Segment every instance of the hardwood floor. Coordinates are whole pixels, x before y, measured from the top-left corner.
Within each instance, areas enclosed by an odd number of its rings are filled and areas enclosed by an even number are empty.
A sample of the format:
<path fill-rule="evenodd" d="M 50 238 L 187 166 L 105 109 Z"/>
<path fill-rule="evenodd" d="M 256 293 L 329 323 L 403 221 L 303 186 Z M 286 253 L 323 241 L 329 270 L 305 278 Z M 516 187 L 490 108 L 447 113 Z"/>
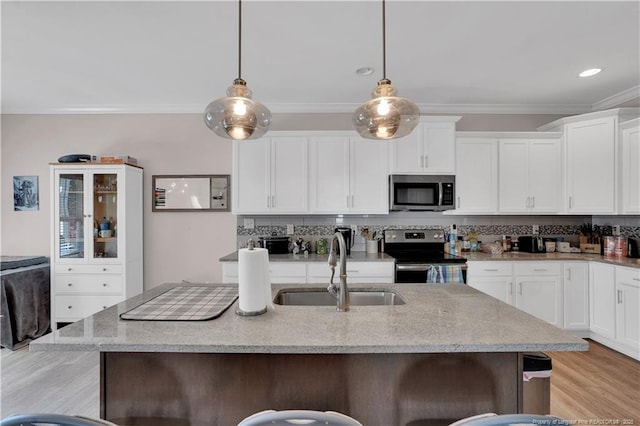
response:
<path fill-rule="evenodd" d="M 589 339 L 590 348 L 588 352 L 548 352 L 552 359 L 551 394 L 551 414 L 567 420 L 576 420 L 576 424 L 611 425 L 640 424 L 640 362 L 609 349 Z M 587 423 L 577 422 L 579 420 Z"/>
<path fill-rule="evenodd" d="M 551 414 L 581 425 L 622 425 L 627 424 L 640 425 L 640 363 L 590 340 L 589 352 L 550 352 L 553 364 L 551 383 Z M 99 417 L 99 362 L 97 353 L 61 352 L 29 352 L 25 349 L 13 352 L 2 348 L 0 355 L 0 419 L 12 414 L 35 412 L 51 412 Z"/>

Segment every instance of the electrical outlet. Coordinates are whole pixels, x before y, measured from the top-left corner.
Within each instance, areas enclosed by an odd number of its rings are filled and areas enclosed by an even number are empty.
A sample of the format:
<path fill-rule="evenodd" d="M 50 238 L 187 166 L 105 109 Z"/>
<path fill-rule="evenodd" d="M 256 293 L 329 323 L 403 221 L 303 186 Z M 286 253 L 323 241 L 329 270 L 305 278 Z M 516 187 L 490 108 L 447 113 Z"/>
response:
<path fill-rule="evenodd" d="M 539 225 L 532 225 L 532 232 L 534 235 L 538 235 L 539 233 Z"/>
<path fill-rule="evenodd" d="M 620 235 L 620 225 L 614 225 L 613 228 L 613 235 L 618 236 Z"/>
<path fill-rule="evenodd" d="M 351 225 L 351 228 L 354 232 L 355 233 L 357 234 L 358 232 L 358 226 L 356 225 Z"/>
<path fill-rule="evenodd" d="M 253 218 L 245 218 L 243 222 L 245 230 L 246 229 L 254 229 L 255 223 Z"/>
<path fill-rule="evenodd" d="M 293 235 L 294 233 L 294 225 L 292 224 L 288 224 L 286 225 L 287 229 L 287 235 Z"/>

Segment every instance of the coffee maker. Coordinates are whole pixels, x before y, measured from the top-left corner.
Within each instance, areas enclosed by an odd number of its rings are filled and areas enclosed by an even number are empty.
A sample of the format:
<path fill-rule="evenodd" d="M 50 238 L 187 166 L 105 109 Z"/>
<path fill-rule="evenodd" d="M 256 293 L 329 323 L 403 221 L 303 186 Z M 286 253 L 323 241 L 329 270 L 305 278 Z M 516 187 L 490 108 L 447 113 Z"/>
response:
<path fill-rule="evenodd" d="M 338 227 L 333 231 L 340 232 L 343 236 L 345 241 L 346 249 L 346 254 L 349 255 L 354 242 L 354 236 L 355 232 L 349 227 Z M 339 255 L 339 244 L 336 249 L 336 251 Z"/>

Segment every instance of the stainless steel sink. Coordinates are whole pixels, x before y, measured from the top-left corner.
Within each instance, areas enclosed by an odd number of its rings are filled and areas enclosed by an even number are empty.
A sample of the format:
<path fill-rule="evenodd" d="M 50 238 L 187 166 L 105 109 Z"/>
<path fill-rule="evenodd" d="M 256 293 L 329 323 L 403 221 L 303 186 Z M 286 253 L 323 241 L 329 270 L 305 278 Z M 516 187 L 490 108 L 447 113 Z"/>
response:
<path fill-rule="evenodd" d="M 326 289 L 320 288 L 289 288 L 278 291 L 274 299 L 274 303 L 280 305 L 311 306 L 336 306 L 336 298 L 330 294 Z M 407 302 L 396 292 L 389 289 L 354 289 L 349 292 L 351 306 L 397 305 L 403 305 Z"/>

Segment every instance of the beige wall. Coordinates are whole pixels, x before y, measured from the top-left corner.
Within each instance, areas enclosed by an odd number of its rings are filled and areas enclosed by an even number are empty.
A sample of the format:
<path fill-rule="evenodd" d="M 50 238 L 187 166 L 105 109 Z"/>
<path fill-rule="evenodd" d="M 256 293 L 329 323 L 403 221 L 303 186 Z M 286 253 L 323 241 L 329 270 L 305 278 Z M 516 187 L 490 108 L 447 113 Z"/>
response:
<path fill-rule="evenodd" d="M 231 174 L 232 142 L 219 138 L 206 128 L 199 114 L 164 114 L 158 115 L 124 114 L 117 115 L 3 115 L 1 151 L 1 252 L 6 255 L 50 255 L 50 211 L 49 164 L 65 154 L 81 153 L 94 154 L 126 154 L 137 158 L 144 171 L 144 256 L 145 288 L 150 288 L 165 282 L 187 280 L 197 282 L 219 282 L 222 276 L 219 258 L 235 250 L 236 226 L 235 218 L 231 213 L 221 212 L 151 213 L 151 176 L 155 174 Z M 40 195 L 40 210 L 32 212 L 13 212 L 12 177 L 21 175 L 35 175 L 39 177 Z"/>
<path fill-rule="evenodd" d="M 144 236 L 145 288 L 150 288 L 165 282 L 185 280 L 196 282 L 220 282 L 222 275 L 218 259 L 236 249 L 236 219 L 231 213 L 215 212 L 185 213 L 151 213 L 151 176 L 158 174 L 231 174 L 231 142 L 217 137 L 205 127 L 199 114 L 89 114 L 85 115 L 3 115 L 1 131 L 1 241 L 0 252 L 6 255 L 50 255 L 49 163 L 66 154 L 125 154 L 137 158 L 144 169 Z M 490 130 L 533 131 L 539 126 L 560 117 L 555 115 L 500 115 L 468 114 L 458 122 L 458 130 Z M 298 130 L 351 129 L 351 114 L 281 114 L 274 116 L 273 130 Z M 13 212 L 12 176 L 35 175 L 39 177 L 40 195 L 40 210 L 32 212 Z"/>

